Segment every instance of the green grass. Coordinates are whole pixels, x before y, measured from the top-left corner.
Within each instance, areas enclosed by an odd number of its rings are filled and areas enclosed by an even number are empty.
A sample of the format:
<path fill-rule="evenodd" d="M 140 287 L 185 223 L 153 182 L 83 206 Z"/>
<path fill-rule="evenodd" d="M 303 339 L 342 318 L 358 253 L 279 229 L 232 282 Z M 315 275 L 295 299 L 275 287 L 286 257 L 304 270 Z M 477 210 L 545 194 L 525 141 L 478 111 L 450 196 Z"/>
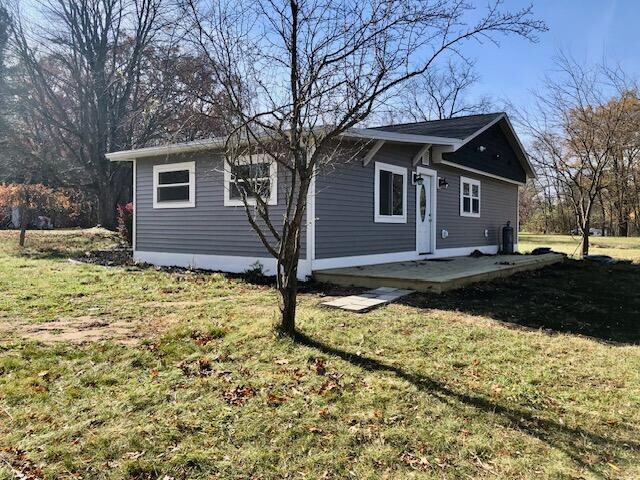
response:
<path fill-rule="evenodd" d="M 636 263 L 640 263 L 640 237 L 602 237 L 592 236 L 590 239 L 590 254 L 608 255 L 614 258 L 621 259 L 632 260 Z M 528 252 L 537 247 L 546 246 L 551 247 L 556 251 L 565 253 L 575 258 L 579 258 L 581 254 L 581 239 L 579 236 L 559 235 L 548 235 L 524 233 L 519 233 L 519 248 L 521 252 Z"/>
<path fill-rule="evenodd" d="M 303 334 L 297 342 L 274 336 L 272 327 L 278 316 L 276 291 L 217 274 L 160 271 L 150 268 L 111 268 L 67 262 L 66 256 L 80 254 L 92 245 L 103 248 L 114 240 L 110 235 L 29 233 L 30 245 L 26 253 L 15 249 L 16 233 L 0 232 L 0 322 L 21 325 L 89 315 L 105 323 L 124 320 L 147 333 L 139 345 L 123 345 L 107 341 L 77 345 L 62 343 L 46 345 L 20 338 L 18 327 L 0 340 L 0 478 L 12 478 L 12 469 L 49 478 L 149 479 L 412 478 L 640 478 L 640 351 L 637 322 L 640 306 L 628 283 L 637 286 L 640 275 L 635 265 L 595 271 L 573 264 L 474 287 L 440 297 L 422 295 L 361 315 L 322 308 L 318 304 L 329 289 L 311 288 L 301 295 L 298 325 Z M 606 342 L 600 330 L 578 329 L 573 323 L 611 322 L 616 315 L 627 318 L 628 341 Z M 519 285 L 531 285 L 520 300 L 537 305 L 540 328 L 531 328 L 534 315 L 508 301 Z M 587 295 L 601 288 L 595 279 L 608 272 L 607 291 L 619 301 L 605 301 L 604 293 L 587 302 Z M 568 329 L 546 325 L 545 315 L 561 326 L 566 317 Z M 581 301 L 582 280 L 589 286 Z"/>

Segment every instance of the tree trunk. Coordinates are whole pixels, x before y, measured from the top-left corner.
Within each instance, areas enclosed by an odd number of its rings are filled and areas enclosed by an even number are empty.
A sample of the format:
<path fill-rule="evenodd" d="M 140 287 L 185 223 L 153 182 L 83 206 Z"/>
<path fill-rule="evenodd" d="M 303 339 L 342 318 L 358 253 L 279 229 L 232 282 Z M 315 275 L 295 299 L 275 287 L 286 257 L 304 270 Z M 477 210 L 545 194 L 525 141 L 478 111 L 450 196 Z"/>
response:
<path fill-rule="evenodd" d="M 20 214 L 20 225 L 19 246 L 24 248 L 25 244 L 26 232 L 29 222 L 29 217 L 27 209 L 22 206 L 19 210 Z"/>
<path fill-rule="evenodd" d="M 297 301 L 297 267 L 295 267 L 295 272 L 289 275 L 285 274 L 279 275 L 279 284 L 278 288 L 281 298 L 281 303 L 280 307 L 281 315 L 281 322 L 279 328 L 280 332 L 289 336 L 294 336 L 295 332 L 295 324 Z"/>
<path fill-rule="evenodd" d="M 115 231 L 116 225 L 116 200 L 110 185 L 106 184 L 99 187 L 98 196 L 98 223 L 102 226 Z"/>
<path fill-rule="evenodd" d="M 582 253 L 583 257 L 589 255 L 589 244 L 590 222 L 591 221 L 587 220 L 583 223 L 582 232 Z"/>
<path fill-rule="evenodd" d="M 295 221 L 285 227 L 282 242 L 282 246 L 279 252 L 278 265 L 277 287 L 281 298 L 280 304 L 281 322 L 278 329 L 282 334 L 293 337 L 295 334 L 295 321 L 296 315 L 298 282 L 297 275 L 300 250 L 300 226 Z"/>

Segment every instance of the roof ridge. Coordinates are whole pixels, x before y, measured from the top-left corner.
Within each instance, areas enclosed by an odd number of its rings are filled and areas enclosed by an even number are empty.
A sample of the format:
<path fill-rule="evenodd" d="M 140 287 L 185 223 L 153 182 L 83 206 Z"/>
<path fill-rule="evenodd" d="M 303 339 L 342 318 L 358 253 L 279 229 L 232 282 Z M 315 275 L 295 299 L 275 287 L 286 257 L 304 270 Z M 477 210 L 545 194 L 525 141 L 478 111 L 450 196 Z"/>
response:
<path fill-rule="evenodd" d="M 497 111 L 495 112 L 483 113 L 457 116 L 441 119 L 427 120 L 411 122 L 399 123 L 394 123 L 376 126 L 372 127 L 367 127 L 373 129 L 380 128 L 402 126 L 417 125 L 424 124 L 457 120 L 466 118 L 486 116 L 495 116 L 505 114 L 507 113 L 503 111 Z"/>

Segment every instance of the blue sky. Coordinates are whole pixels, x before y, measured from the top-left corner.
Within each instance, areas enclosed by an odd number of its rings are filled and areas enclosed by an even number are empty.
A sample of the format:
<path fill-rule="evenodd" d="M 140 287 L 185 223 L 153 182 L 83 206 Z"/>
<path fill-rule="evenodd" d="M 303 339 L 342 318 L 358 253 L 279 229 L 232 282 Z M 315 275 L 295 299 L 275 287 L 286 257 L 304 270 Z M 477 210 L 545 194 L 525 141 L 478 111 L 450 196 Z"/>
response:
<path fill-rule="evenodd" d="M 640 16 L 640 0 L 506 0 L 504 7 L 511 10 L 533 3 L 535 16 L 547 23 L 549 31 L 540 35 L 539 43 L 531 43 L 525 40 L 512 37 L 500 38 L 500 47 L 487 43 L 481 45 L 474 43 L 468 44 L 465 53 L 477 60 L 476 68 L 481 78 L 479 82 L 472 90 L 470 96 L 486 94 L 497 100 L 508 100 L 520 107 L 526 107 L 530 101 L 530 91 L 541 86 L 542 77 L 553 70 L 553 58 L 560 49 L 574 57 L 578 62 L 591 64 L 600 62 L 604 59 L 613 66 L 619 64 L 628 75 L 640 78 L 640 34 L 638 23 Z M 477 3 L 483 5 L 482 0 Z"/>

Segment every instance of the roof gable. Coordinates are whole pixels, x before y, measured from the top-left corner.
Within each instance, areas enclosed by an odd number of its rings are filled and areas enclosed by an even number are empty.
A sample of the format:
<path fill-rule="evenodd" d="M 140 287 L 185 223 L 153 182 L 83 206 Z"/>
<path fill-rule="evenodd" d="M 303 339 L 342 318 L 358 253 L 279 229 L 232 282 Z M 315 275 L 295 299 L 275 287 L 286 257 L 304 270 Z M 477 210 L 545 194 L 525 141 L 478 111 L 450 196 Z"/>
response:
<path fill-rule="evenodd" d="M 484 172 L 502 178 L 521 183 L 526 183 L 527 174 L 523 165 L 520 160 L 517 149 L 510 138 L 506 122 L 501 121 L 494 124 L 453 152 L 443 154 L 443 158 L 448 164 Z"/>

